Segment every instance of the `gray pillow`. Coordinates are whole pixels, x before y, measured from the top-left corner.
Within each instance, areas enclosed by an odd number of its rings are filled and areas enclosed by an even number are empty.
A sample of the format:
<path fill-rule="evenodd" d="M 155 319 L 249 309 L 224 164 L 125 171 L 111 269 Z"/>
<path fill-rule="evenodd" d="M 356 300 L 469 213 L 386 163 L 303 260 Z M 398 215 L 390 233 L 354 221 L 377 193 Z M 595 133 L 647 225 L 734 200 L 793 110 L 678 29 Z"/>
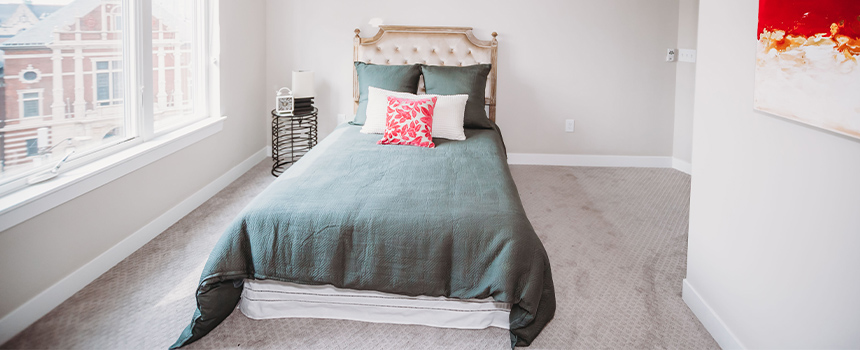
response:
<path fill-rule="evenodd" d="M 371 86 L 378 88 L 396 92 L 417 93 L 421 71 L 419 65 L 377 65 L 360 62 L 354 62 L 357 73 L 359 85 L 359 103 L 354 120 L 351 124 L 357 125 L 361 125 L 365 124 L 368 98 L 368 87 Z"/>
<path fill-rule="evenodd" d="M 446 95 L 469 94 L 465 109 L 464 128 L 492 128 L 492 124 L 488 118 L 485 109 L 485 96 L 487 77 L 491 69 L 491 64 L 480 64 L 469 66 L 439 66 L 421 65 L 421 69 L 427 94 Z"/>

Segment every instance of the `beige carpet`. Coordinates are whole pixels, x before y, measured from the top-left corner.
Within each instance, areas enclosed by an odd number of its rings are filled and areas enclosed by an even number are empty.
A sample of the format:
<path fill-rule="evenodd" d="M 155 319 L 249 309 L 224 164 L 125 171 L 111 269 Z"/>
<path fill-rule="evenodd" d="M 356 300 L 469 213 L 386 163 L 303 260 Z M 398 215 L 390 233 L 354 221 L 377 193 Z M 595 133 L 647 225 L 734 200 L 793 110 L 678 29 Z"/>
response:
<path fill-rule="evenodd" d="M 718 349 L 717 345 L 679 297 L 685 271 L 690 177 L 671 169 L 644 169 L 511 166 L 528 215 L 550 254 L 558 303 L 557 315 L 529 349 Z M 235 215 L 273 180 L 266 161 L 261 163 L 234 183 L 10 341 L 1 346 L 5 349 L 163 349 L 171 345 L 192 317 L 196 284 L 208 254 L 219 236 Z M 472 331 L 330 320 L 292 319 L 254 321 L 236 311 L 211 334 L 187 348 L 312 349 L 509 349 L 508 331 L 494 328 Z"/>

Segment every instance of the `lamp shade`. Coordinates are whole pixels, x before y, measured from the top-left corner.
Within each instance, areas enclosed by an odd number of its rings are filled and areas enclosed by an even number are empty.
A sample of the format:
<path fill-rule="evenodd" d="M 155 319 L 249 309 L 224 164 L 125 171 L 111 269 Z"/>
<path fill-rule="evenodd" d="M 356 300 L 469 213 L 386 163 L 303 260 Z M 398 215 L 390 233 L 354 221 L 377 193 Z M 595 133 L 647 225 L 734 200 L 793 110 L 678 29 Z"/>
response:
<path fill-rule="evenodd" d="M 314 87 L 314 71 L 292 71 L 292 90 L 294 98 L 303 98 L 314 97 L 315 92 Z"/>

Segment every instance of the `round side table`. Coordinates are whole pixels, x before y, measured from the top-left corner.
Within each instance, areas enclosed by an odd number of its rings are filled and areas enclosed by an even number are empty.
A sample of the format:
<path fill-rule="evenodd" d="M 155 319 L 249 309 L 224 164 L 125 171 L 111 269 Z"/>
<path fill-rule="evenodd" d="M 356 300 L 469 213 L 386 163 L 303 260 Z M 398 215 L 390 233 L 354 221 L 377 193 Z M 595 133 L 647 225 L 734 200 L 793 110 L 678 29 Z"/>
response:
<path fill-rule="evenodd" d="M 301 112 L 290 115 L 277 115 L 274 110 L 271 111 L 272 119 L 272 156 L 273 160 L 272 175 L 277 176 L 283 173 L 287 166 L 297 161 L 305 154 L 317 144 L 317 115 L 318 111 L 316 107 L 310 112 Z"/>

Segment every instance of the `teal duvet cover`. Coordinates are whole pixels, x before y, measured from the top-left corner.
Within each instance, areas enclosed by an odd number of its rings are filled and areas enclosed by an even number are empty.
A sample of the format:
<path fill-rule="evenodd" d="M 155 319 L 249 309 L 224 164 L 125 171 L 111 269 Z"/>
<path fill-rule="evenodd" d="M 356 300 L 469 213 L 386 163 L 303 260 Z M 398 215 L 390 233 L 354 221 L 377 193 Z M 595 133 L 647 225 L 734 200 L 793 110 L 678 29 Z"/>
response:
<path fill-rule="evenodd" d="M 197 306 L 190 324 L 171 348 L 178 348 L 193 342 L 209 333 L 234 310 L 240 298 L 243 279 L 264 279 L 315 285 L 328 284 L 341 288 L 378 291 L 413 296 L 443 296 L 463 299 L 492 297 L 497 301 L 513 304 L 510 316 L 511 346 L 528 346 L 554 316 L 556 304 L 550 266 L 545 249 L 527 218 L 506 162 L 504 146 L 498 129 L 466 129 L 466 141 L 435 140 L 437 148 L 375 144 L 381 135 L 360 134 L 360 127 L 344 124 L 284 173 L 242 211 L 223 235 L 211 253 L 200 280 L 196 295 Z"/>

